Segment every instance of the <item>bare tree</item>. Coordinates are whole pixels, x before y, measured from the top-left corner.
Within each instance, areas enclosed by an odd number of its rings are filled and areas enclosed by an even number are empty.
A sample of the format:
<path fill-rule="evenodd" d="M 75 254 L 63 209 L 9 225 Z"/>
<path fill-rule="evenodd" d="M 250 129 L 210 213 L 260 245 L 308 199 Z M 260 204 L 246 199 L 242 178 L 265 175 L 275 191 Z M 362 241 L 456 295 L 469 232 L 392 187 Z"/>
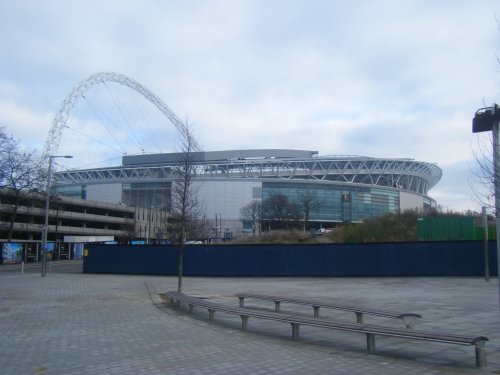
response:
<path fill-rule="evenodd" d="M 284 221 L 287 217 L 288 198 L 284 195 L 280 193 L 276 193 L 264 200 L 262 204 L 263 208 L 263 216 L 268 220 L 274 220 L 278 222 Z"/>
<path fill-rule="evenodd" d="M 493 141 L 491 131 L 480 136 L 482 141 L 486 140 L 487 141 L 481 144 L 479 137 L 477 148 L 471 148 L 476 162 L 475 168 L 472 169 L 472 178 L 470 181 L 471 188 L 475 196 L 475 200 L 481 207 L 486 207 L 488 211 L 494 214 L 495 210 L 495 180 L 492 145 Z"/>
<path fill-rule="evenodd" d="M 251 222 L 253 236 L 258 230 L 259 236 L 261 231 L 262 209 L 262 202 L 259 200 L 254 200 L 247 205 L 241 208 L 240 212 L 240 216 L 243 221 Z"/>
<path fill-rule="evenodd" d="M 307 189 L 299 195 L 299 199 L 298 204 L 301 209 L 303 214 L 304 220 L 303 230 L 306 231 L 308 224 L 311 211 L 319 207 L 321 203 L 317 195 L 311 190 Z"/>
<path fill-rule="evenodd" d="M 0 143 L 1 148 L 0 155 L 0 188 L 5 188 L 10 190 L 13 196 L 8 205 L 10 209 L 10 222 L 8 232 L 8 241 L 12 241 L 13 229 L 19 207 L 32 196 L 33 191 L 39 186 L 41 186 L 45 178 L 45 164 L 42 157 L 36 151 L 22 150 L 19 147 L 19 142 L 6 135 L 2 128 L 0 131 Z"/>
<path fill-rule="evenodd" d="M 126 223 L 121 226 L 122 235 L 118 236 L 118 240 L 122 243 L 128 244 L 131 241 L 137 236 L 137 232 L 136 228 L 135 223 Z"/>
<path fill-rule="evenodd" d="M 178 247 L 179 254 L 178 263 L 178 292 L 182 291 L 184 250 L 186 241 L 193 236 L 197 236 L 201 215 L 200 211 L 201 207 L 198 197 L 197 185 L 193 183 L 196 175 L 195 156 L 199 149 L 198 144 L 194 136 L 191 128 L 186 124 L 179 132 L 178 140 L 180 149 L 178 162 L 175 171 L 176 177 L 172 184 L 171 193 L 171 210 L 167 228 L 168 236 L 172 244 Z"/>
<path fill-rule="evenodd" d="M 0 129 L 0 187 L 2 187 L 6 184 L 5 179 L 6 174 L 7 160 L 13 149 L 17 149 L 17 143 L 10 135 L 9 137 L 2 126 Z"/>
<path fill-rule="evenodd" d="M 262 208 L 263 218 L 268 220 L 269 225 L 272 221 L 276 222 L 276 226 L 279 228 L 289 228 L 289 224 L 293 222 L 294 226 L 302 217 L 301 211 L 296 204 L 290 202 L 285 194 L 276 193 L 263 201 Z"/>

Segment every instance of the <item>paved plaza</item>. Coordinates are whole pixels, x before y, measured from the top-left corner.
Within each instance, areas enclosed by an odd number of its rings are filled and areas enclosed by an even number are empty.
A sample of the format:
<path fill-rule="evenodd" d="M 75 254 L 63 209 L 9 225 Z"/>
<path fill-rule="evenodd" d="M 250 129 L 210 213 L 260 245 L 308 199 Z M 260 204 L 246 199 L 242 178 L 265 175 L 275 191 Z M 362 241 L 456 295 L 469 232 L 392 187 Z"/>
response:
<path fill-rule="evenodd" d="M 41 278 L 38 264 L 25 267 L 23 276 L 19 266 L 0 266 L 0 374 L 362 374 L 500 374 L 500 313 L 497 278 L 487 282 L 480 277 L 452 278 L 446 277 L 426 278 L 213 278 L 185 277 L 184 292 L 217 302 L 237 306 L 239 301 L 234 295 L 239 292 L 266 293 L 328 300 L 421 314 L 424 318 L 416 324 L 417 329 L 486 336 L 491 340 L 486 344 L 488 367 L 475 368 L 474 347 L 382 337 L 377 337 L 375 353 L 367 353 L 365 335 L 303 326 L 300 341 L 292 341 L 290 326 L 284 323 L 250 319 L 247 332 L 240 330 L 240 317 L 216 313 L 215 321 L 209 321 L 206 310 L 197 309 L 192 313 L 163 302 L 158 293 L 176 289 L 176 277 L 88 274 L 83 274 L 81 261 L 51 263 L 47 277 Z M 322 309 L 322 315 L 346 321 L 355 321 L 355 314 Z M 392 325 L 402 325 L 402 321 L 367 316 L 364 321 Z M 312 308 L 284 304 L 281 309 L 312 314 Z M 272 309 L 274 304 L 249 300 L 247 305 Z"/>

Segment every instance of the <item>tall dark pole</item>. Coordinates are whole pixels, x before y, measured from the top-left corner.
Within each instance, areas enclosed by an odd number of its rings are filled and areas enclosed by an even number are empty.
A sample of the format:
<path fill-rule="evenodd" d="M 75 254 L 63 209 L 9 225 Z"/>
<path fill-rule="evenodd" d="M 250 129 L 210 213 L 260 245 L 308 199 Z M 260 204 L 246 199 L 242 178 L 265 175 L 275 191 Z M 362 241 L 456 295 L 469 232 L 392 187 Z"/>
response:
<path fill-rule="evenodd" d="M 500 108 L 497 104 L 493 104 L 491 107 L 483 108 L 476 111 L 473 121 L 472 132 L 476 133 L 488 131 L 492 131 L 493 161 L 493 176 L 495 200 L 495 217 L 496 237 L 497 259 L 498 280 L 499 286 L 499 303 L 500 301 L 500 138 L 499 140 L 500 133 L 499 129 L 500 125 Z"/>
<path fill-rule="evenodd" d="M 489 265 L 489 246 L 488 221 L 486 207 L 482 207 L 483 224 L 484 232 L 484 237 L 483 241 L 484 247 L 484 267 L 485 279 L 486 281 L 490 281 Z"/>
<path fill-rule="evenodd" d="M 499 129 L 500 124 L 500 120 L 495 120 L 493 123 L 492 133 L 493 137 L 493 153 L 494 177 L 495 199 L 495 214 L 496 236 L 497 258 L 497 267 L 499 287 L 499 303 L 500 301 L 500 142 L 499 138 L 500 134 Z"/>
<path fill-rule="evenodd" d="M 48 228 L 49 210 L 50 192 L 51 184 L 52 170 L 53 160 L 56 158 L 71 158 L 74 156 L 68 155 L 61 156 L 53 155 L 49 155 L 48 158 L 49 158 L 48 173 L 46 184 L 45 214 L 45 219 L 43 232 L 42 243 L 42 267 L 41 276 L 45 278 L 46 274 L 47 248 Z"/>
<path fill-rule="evenodd" d="M 53 158 L 52 156 L 49 156 L 48 177 L 47 176 L 46 187 L 45 212 L 45 217 L 43 233 L 42 244 L 42 267 L 41 276 L 44 277 L 46 276 L 46 268 L 47 246 L 47 239 L 49 210 L 50 190 Z"/>

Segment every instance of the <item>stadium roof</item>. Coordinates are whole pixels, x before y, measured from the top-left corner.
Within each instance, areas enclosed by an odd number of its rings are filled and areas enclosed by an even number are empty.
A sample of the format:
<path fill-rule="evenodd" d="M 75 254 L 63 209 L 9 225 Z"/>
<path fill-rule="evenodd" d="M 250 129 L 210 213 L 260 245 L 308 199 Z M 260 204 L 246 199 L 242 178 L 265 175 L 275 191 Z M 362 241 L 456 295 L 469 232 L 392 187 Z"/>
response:
<path fill-rule="evenodd" d="M 311 182 L 315 181 L 348 184 L 360 184 L 401 189 L 425 195 L 441 179 L 442 171 L 436 164 L 416 161 L 408 158 L 373 158 L 361 156 L 318 156 L 317 151 L 275 149 L 266 149 L 262 150 L 245 150 L 202 152 L 193 153 L 190 158 L 196 166 L 197 178 L 282 179 Z M 59 172 L 54 175 L 56 185 L 145 182 L 172 180 L 176 178 L 176 165 L 182 160 L 184 153 L 168 153 L 166 154 L 151 154 L 123 156 L 122 166 L 94 169 Z"/>

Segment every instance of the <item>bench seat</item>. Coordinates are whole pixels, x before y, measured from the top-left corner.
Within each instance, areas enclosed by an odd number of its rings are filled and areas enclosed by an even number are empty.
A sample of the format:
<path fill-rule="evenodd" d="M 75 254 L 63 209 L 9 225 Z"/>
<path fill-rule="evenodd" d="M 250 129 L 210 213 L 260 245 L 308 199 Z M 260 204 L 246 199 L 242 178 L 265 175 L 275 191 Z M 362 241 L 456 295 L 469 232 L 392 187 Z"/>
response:
<path fill-rule="evenodd" d="M 409 313 L 395 312 L 358 306 L 349 305 L 337 303 L 328 303 L 304 299 L 280 296 L 275 296 L 247 293 L 240 293 L 236 295 L 239 299 L 239 303 L 240 307 L 244 307 L 244 302 L 245 298 L 272 301 L 275 303 L 275 311 L 279 312 L 281 307 L 281 303 L 288 303 L 304 305 L 308 305 L 312 307 L 314 312 L 314 317 L 319 317 L 320 308 L 326 308 L 354 312 L 358 323 L 363 323 L 363 316 L 364 314 L 390 318 L 403 320 L 407 328 L 413 328 L 417 320 L 422 318 L 421 314 Z"/>
<path fill-rule="evenodd" d="M 318 317 L 311 317 L 299 315 L 249 309 L 242 307 L 236 307 L 224 305 L 208 301 L 182 293 L 173 291 L 163 293 L 172 301 L 178 304 L 184 303 L 189 306 L 189 311 L 192 311 L 194 306 L 205 308 L 209 311 L 209 319 L 213 321 L 215 312 L 218 311 L 241 316 L 241 323 L 243 331 L 248 328 L 248 321 L 250 317 L 285 322 L 291 324 L 292 330 L 292 338 L 298 341 L 300 334 L 300 326 L 302 325 L 362 333 L 366 335 L 367 343 L 367 351 L 375 351 L 375 335 L 395 337 L 407 339 L 420 340 L 461 345 L 471 345 L 475 346 L 476 366 L 483 367 L 487 365 L 486 352 L 484 348 L 487 338 L 483 336 L 471 336 L 434 332 L 418 331 L 370 324 L 341 322 L 335 320 Z"/>

